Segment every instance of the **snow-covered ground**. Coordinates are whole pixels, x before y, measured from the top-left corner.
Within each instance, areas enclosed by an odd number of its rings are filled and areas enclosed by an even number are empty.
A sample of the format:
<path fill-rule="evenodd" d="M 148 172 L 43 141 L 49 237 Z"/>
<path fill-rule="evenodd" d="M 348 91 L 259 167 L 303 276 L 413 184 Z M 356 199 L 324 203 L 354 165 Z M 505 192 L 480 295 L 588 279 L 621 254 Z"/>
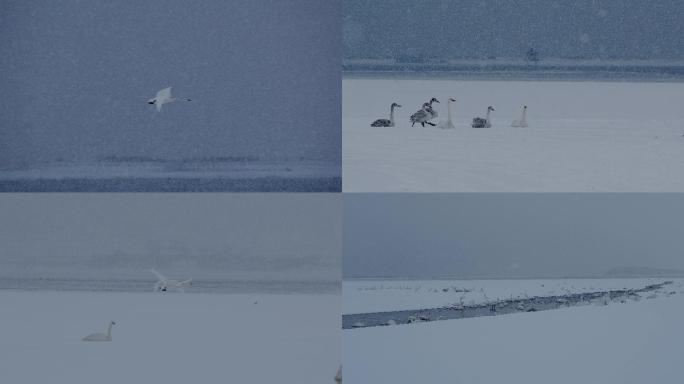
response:
<path fill-rule="evenodd" d="M 341 360 L 339 295 L 195 294 L 128 293 L 23 291 L 3 290 L 0 294 L 2 327 L 0 331 L 0 383 L 200 383 L 209 382 L 264 383 L 331 383 Z M 110 319 L 117 322 L 112 331 L 113 342 L 89 343 L 81 341 L 82 337 L 94 332 L 104 332 Z"/>
<path fill-rule="evenodd" d="M 681 106 L 684 83 L 507 81 L 407 80 L 363 79 L 345 78 L 343 82 L 343 190 L 353 192 L 439 191 L 443 192 L 550 191 L 684 191 L 684 110 Z M 458 100 L 453 109 L 455 129 L 411 127 L 408 117 L 433 96 L 441 101 L 437 106 L 440 121 L 447 117 L 446 99 L 451 96 Z M 369 123 L 379 118 L 387 118 L 391 102 L 402 104 L 396 115 L 397 126 L 392 128 L 372 128 Z M 483 117 L 488 105 L 494 106 L 491 129 L 471 129 L 472 117 Z M 528 106 L 529 128 L 512 128 L 509 123 L 520 116 L 524 104 Z"/>
<path fill-rule="evenodd" d="M 681 279 L 666 288 L 678 292 L 670 296 L 659 294 L 656 298 L 624 303 L 612 303 L 607 306 L 580 306 L 547 311 L 412 324 L 407 325 L 346 330 L 343 334 L 343 353 L 345 381 L 356 383 L 484 383 L 635 383 L 656 382 L 671 383 L 681 381 L 681 374 L 678 369 L 684 336 L 680 329 L 684 318 L 684 297 Z"/>
<path fill-rule="evenodd" d="M 515 299 L 538 296 L 555 296 L 569 294 L 628 289 L 640 289 L 648 285 L 671 281 L 676 283 L 673 289 L 681 289 L 684 279 L 646 278 L 636 278 L 632 279 L 568 279 L 472 280 L 348 280 L 343 282 L 343 313 L 346 314 L 433 308 L 457 304 L 474 305 L 506 299 Z"/>

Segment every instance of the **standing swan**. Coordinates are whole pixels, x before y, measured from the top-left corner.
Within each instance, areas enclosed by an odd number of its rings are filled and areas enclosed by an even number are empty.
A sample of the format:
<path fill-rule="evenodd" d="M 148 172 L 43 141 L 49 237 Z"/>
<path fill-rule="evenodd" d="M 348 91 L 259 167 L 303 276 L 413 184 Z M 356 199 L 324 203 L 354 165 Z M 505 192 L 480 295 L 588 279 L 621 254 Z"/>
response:
<path fill-rule="evenodd" d="M 396 103 L 392 103 L 391 107 L 390 108 L 390 116 L 389 120 L 387 119 L 379 119 L 375 121 L 370 125 L 373 127 L 393 127 L 395 126 L 394 117 L 394 109 L 402 106 Z"/>
<path fill-rule="evenodd" d="M 474 118 L 472 124 L 472 128 L 491 128 L 490 112 L 495 111 L 493 107 L 489 106 L 487 110 L 486 117 L 485 119 L 478 117 Z"/>
<path fill-rule="evenodd" d="M 446 129 L 453 129 L 454 125 L 452 121 L 452 117 L 451 104 L 452 103 L 457 101 L 453 98 L 449 98 L 447 104 L 447 109 L 448 113 L 447 117 L 448 117 L 446 122 L 442 122 L 439 124 L 439 128 Z"/>
<path fill-rule="evenodd" d="M 189 101 L 193 101 L 188 98 L 173 98 L 171 95 L 171 91 L 172 87 L 168 87 L 157 92 L 156 96 L 146 102 L 151 105 L 156 105 L 157 111 L 161 111 L 163 104 L 173 102 L 178 100 Z"/>
<path fill-rule="evenodd" d="M 437 118 L 438 116 L 438 115 L 437 111 L 432 108 L 432 105 L 434 102 L 441 103 L 434 97 L 428 102 L 430 107 L 431 119 Z"/>
<path fill-rule="evenodd" d="M 427 124 L 434 126 L 436 124 L 429 122 L 433 115 L 432 114 L 434 111 L 430 105 L 430 103 L 424 103 L 421 110 L 417 111 L 417 112 L 410 116 L 410 120 L 412 123 L 412 128 L 415 123 L 420 123 L 423 127 Z"/>
<path fill-rule="evenodd" d="M 511 127 L 528 127 L 528 122 L 527 124 L 526 116 L 527 106 L 524 106 L 521 118 L 519 120 L 515 120 L 511 123 Z"/>
<path fill-rule="evenodd" d="M 97 342 L 112 341 L 111 333 L 112 327 L 112 326 L 116 324 L 113 320 L 109 324 L 107 333 L 94 333 L 82 338 L 82 341 L 95 341 Z"/>

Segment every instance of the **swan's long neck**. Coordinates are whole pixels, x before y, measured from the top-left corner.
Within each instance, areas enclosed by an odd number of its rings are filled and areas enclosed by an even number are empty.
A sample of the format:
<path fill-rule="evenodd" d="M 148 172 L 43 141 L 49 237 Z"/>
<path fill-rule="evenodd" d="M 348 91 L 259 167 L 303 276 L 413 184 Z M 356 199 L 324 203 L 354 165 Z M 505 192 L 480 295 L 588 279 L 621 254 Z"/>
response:
<path fill-rule="evenodd" d="M 110 323 L 108 327 L 107 335 L 109 339 L 110 338 L 111 338 L 112 323 Z"/>
<path fill-rule="evenodd" d="M 491 110 L 489 109 L 488 108 L 486 115 L 486 121 L 489 122 L 490 118 L 490 114 Z"/>
<path fill-rule="evenodd" d="M 391 107 L 390 116 L 390 120 L 391 124 L 394 124 L 394 111 L 395 107 L 393 104 Z"/>
<path fill-rule="evenodd" d="M 523 122 L 526 122 L 526 110 L 528 109 L 524 108 L 523 110 L 522 119 Z"/>
<path fill-rule="evenodd" d="M 448 121 L 451 122 L 452 120 L 452 114 L 451 107 L 452 103 L 450 100 L 447 104 L 448 114 Z"/>

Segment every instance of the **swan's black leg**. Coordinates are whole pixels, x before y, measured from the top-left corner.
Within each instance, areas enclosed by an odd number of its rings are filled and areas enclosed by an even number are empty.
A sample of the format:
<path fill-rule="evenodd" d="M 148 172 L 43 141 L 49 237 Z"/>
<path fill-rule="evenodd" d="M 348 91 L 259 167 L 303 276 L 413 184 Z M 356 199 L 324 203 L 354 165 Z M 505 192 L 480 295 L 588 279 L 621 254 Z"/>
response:
<path fill-rule="evenodd" d="M 436 124 L 429 122 L 425 122 L 428 124 L 432 126 L 436 126 Z"/>
<path fill-rule="evenodd" d="M 423 122 L 421 122 L 422 127 L 425 127 L 425 123 Z"/>

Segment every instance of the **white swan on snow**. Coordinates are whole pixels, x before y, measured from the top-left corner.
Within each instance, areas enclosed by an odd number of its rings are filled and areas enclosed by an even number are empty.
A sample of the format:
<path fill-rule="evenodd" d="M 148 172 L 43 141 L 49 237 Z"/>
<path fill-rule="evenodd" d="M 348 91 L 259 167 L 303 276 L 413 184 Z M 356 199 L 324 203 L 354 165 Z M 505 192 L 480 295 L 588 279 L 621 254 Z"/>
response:
<path fill-rule="evenodd" d="M 113 320 L 109 324 L 108 329 L 106 334 L 104 333 L 94 333 L 89 335 L 82 338 L 82 341 L 86 341 L 105 342 L 112 341 L 111 333 L 112 327 L 112 326 L 116 324 Z"/>
<path fill-rule="evenodd" d="M 517 120 L 515 120 L 511 123 L 511 127 L 528 127 L 528 125 L 526 117 L 527 106 L 524 106 L 521 118 Z"/>
<path fill-rule="evenodd" d="M 438 126 L 440 127 L 438 128 L 448 129 L 452 129 L 455 127 L 452 121 L 452 116 L 451 103 L 456 102 L 456 99 L 452 98 L 449 98 L 447 102 L 447 120 L 444 122 L 440 122 Z"/>
<path fill-rule="evenodd" d="M 165 104 L 180 100 L 185 101 L 193 101 L 188 98 L 176 98 L 172 97 L 171 93 L 172 87 L 168 87 L 157 92 L 156 96 L 148 101 L 147 103 L 152 105 L 156 105 L 157 111 L 161 111 L 163 104 Z"/>

